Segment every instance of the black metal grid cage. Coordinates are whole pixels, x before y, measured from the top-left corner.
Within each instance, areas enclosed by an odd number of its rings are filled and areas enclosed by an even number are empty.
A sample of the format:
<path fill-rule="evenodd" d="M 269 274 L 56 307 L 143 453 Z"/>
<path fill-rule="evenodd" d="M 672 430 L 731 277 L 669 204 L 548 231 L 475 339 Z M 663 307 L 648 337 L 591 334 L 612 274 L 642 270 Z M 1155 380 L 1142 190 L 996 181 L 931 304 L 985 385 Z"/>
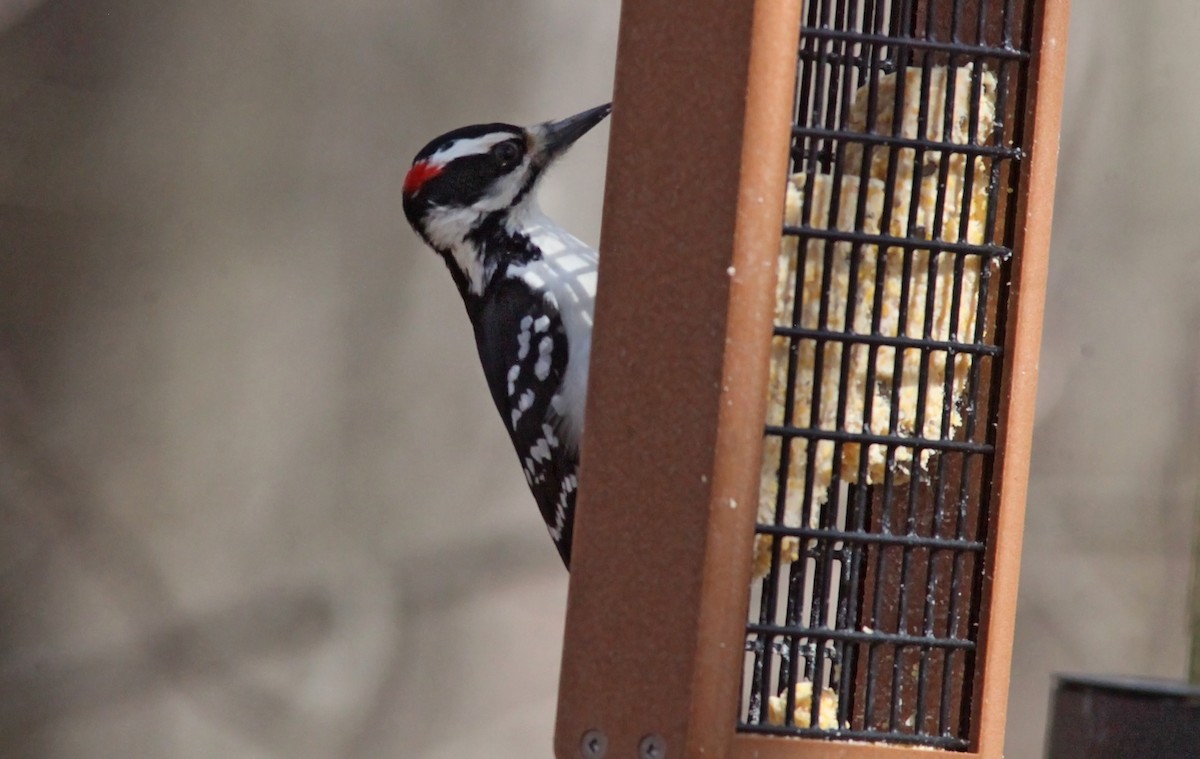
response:
<path fill-rule="evenodd" d="M 1033 0 L 806 0 L 800 38 L 788 216 L 785 226 L 760 513 L 756 542 L 756 585 L 746 630 L 746 661 L 740 731 L 881 741 L 967 751 L 976 712 L 982 590 L 1005 320 L 1022 155 L 1020 141 L 1031 46 Z"/>

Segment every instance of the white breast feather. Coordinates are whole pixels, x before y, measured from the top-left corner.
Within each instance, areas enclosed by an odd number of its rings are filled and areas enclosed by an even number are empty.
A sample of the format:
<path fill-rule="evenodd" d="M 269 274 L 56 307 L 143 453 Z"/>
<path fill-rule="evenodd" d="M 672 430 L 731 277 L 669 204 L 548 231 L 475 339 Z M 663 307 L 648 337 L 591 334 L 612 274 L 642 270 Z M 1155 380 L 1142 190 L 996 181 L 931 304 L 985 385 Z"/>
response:
<path fill-rule="evenodd" d="M 512 274 L 519 276 L 532 287 L 543 292 L 557 309 L 562 320 L 569 348 L 567 367 L 561 391 L 562 395 L 559 416 L 559 432 L 564 443 L 577 451 L 583 427 L 586 398 L 594 300 L 597 280 L 598 255 L 595 250 L 556 225 L 533 207 L 529 213 L 522 215 L 519 230 L 529 236 L 531 240 L 543 253 L 542 259 L 511 270 Z"/>

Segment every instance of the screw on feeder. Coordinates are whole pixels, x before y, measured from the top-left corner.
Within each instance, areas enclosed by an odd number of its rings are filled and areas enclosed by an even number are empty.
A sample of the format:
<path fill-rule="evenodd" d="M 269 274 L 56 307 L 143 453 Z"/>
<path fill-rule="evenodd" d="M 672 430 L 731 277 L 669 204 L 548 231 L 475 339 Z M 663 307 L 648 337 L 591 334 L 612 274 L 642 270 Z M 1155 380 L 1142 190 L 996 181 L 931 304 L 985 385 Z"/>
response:
<path fill-rule="evenodd" d="M 666 755 L 666 747 L 664 739 L 660 736 L 655 734 L 651 734 L 644 737 L 639 744 L 639 759 L 665 759 Z"/>
<path fill-rule="evenodd" d="M 597 729 L 592 729 L 585 732 L 582 737 L 580 747 L 580 755 L 585 759 L 600 759 L 606 755 L 608 742 L 607 737 L 603 732 Z"/>

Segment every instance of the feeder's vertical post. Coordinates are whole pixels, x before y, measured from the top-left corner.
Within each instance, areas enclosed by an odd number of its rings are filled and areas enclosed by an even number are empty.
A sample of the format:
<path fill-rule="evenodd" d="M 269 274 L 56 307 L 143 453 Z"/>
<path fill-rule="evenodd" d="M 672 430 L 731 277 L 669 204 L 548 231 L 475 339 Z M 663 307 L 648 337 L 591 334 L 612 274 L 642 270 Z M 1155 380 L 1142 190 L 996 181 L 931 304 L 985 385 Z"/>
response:
<path fill-rule="evenodd" d="M 1191 547 L 1191 573 L 1189 593 L 1189 648 L 1188 681 L 1194 685 L 1200 685 L 1200 503 L 1197 503 L 1193 511 L 1193 531 Z"/>
<path fill-rule="evenodd" d="M 728 756 L 737 713 L 754 518 L 756 512 L 775 279 L 787 169 L 801 1 L 643 0 L 622 5 L 589 399 L 555 741 L 558 759 L 589 757 L 667 759 Z"/>
<path fill-rule="evenodd" d="M 1036 382 L 1042 329 L 1065 72 L 1069 0 L 1043 0 L 1035 10 L 1037 25 L 1033 42 L 1026 127 L 1027 158 L 1018 209 L 1019 222 L 1015 244 L 1020 259 L 1014 268 L 1001 401 L 994 478 L 998 506 L 989 537 L 988 580 L 985 584 L 980 639 L 983 655 L 982 677 L 978 678 L 977 705 L 972 740 L 982 757 L 999 759 L 1002 755 L 1016 609 L 1019 567 L 1036 397 Z"/>

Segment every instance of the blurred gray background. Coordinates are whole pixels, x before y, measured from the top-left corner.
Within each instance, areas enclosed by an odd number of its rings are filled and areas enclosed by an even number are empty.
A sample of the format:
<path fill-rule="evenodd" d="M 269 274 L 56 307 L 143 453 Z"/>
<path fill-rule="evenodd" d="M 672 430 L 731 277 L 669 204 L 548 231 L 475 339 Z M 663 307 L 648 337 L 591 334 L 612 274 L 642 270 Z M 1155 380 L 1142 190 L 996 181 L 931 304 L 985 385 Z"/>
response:
<path fill-rule="evenodd" d="M 488 398 L 461 305 L 439 260 L 419 246 L 400 213 L 400 185 L 412 154 L 434 134 L 477 120 L 528 122 L 570 114 L 609 99 L 616 33 L 616 2 L 433 0 L 159 0 L 0 0 L 0 756 L 8 759 L 549 757 L 566 581 Z M 1009 720 L 1009 757 L 1040 755 L 1051 671 L 1184 674 L 1187 547 L 1199 491 L 1200 245 L 1190 228 L 1200 207 L 1200 98 L 1193 52 L 1200 7 L 1194 0 L 1076 0 L 1036 445 Z M 606 127 L 585 138 L 544 185 L 544 207 L 587 241 L 598 237 Z"/>

